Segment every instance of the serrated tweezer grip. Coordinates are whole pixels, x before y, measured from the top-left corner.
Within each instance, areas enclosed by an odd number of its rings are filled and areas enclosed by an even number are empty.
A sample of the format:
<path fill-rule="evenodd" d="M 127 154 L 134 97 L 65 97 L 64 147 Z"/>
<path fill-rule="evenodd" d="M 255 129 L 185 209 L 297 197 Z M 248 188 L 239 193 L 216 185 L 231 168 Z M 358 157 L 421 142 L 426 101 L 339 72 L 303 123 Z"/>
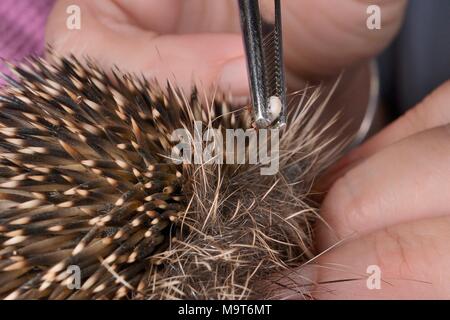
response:
<path fill-rule="evenodd" d="M 280 0 L 274 0 L 274 8 L 270 13 L 273 17 L 263 17 L 260 12 L 259 0 L 238 0 L 239 6 L 243 39 L 246 53 L 249 76 L 249 81 L 254 114 L 254 120 L 255 124 L 258 128 L 277 127 L 283 127 L 286 122 L 286 90 L 283 57 L 281 8 Z"/>

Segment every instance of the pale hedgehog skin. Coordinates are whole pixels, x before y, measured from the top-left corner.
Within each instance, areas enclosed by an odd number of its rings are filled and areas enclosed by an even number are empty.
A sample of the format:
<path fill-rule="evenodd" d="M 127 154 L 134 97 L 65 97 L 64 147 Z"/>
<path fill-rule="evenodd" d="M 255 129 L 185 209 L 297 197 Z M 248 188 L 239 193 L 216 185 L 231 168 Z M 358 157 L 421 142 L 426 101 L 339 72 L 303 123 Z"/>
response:
<path fill-rule="evenodd" d="M 305 261 L 313 256 L 311 223 L 318 210 L 308 199 L 312 182 L 341 147 L 322 148 L 334 140 L 322 138 L 328 127 L 318 130 L 315 125 L 323 105 L 310 112 L 317 97 L 316 92 L 290 115 L 288 129 L 281 139 L 280 172 L 274 176 L 260 176 L 258 166 L 206 165 L 175 165 L 168 157 L 174 144 L 170 138 L 173 130 L 185 127 L 192 131 L 194 119 L 216 128 L 251 128 L 251 113 L 248 108 L 232 111 L 224 95 L 216 94 L 209 110 L 201 103 L 196 90 L 188 97 L 168 83 L 164 90 L 142 78 L 111 71 L 109 77 L 92 62 L 79 62 L 75 57 L 59 58 L 53 55 L 51 63 L 37 58 L 13 70 L 17 77 L 9 80 L 10 85 L 0 90 L 0 299 L 230 299 L 269 298 L 271 293 L 260 287 L 260 280 Z M 81 268 L 81 289 L 71 289 L 68 285 L 74 282 L 73 274 L 66 271 L 73 264 Z"/>

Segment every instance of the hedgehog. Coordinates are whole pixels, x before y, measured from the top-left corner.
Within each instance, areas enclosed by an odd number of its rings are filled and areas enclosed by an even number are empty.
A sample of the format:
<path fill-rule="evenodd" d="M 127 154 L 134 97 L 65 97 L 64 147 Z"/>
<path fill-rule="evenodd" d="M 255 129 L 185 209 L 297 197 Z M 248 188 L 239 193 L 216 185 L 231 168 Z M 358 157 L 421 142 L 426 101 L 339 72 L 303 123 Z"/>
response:
<path fill-rule="evenodd" d="M 314 179 L 330 165 L 345 145 L 329 133 L 333 118 L 325 125 L 317 125 L 327 100 L 320 102 L 318 89 L 302 94 L 298 106 L 289 110 L 288 125 L 281 133 L 279 144 L 279 171 L 272 175 L 260 175 L 261 164 L 191 163 L 173 161 L 172 152 L 179 141 L 173 138 L 173 131 L 182 127 L 194 137 L 196 121 L 220 131 L 231 129 L 253 130 L 251 106 L 236 107 L 229 95 L 215 90 L 211 97 L 195 88 L 187 94 L 168 81 L 164 86 L 140 76 L 121 72 L 118 67 L 104 72 L 91 60 L 81 61 L 74 56 L 60 57 L 53 54 L 50 59 L 30 58 L 27 63 L 12 67 L 15 77 L 4 76 L 9 84 L 0 90 L 0 299 L 269 299 L 271 294 L 260 285 L 269 277 L 306 262 L 314 256 L 312 223 L 318 218 L 318 205 L 313 196 Z M 247 153 L 254 145 L 248 142 L 244 145 Z M 75 266 L 79 273 L 68 272 Z"/>

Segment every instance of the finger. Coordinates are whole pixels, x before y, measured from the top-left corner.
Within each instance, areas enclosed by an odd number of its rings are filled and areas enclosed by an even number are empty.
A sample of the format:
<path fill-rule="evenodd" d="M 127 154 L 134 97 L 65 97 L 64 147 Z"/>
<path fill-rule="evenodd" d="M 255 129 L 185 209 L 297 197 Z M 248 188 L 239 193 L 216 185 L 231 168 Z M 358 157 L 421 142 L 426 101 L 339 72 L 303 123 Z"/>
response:
<path fill-rule="evenodd" d="M 286 62 L 288 67 L 309 78 L 318 78 L 336 74 L 352 64 L 366 60 L 374 56 L 387 46 L 397 32 L 401 24 L 406 4 L 406 0 L 382 1 L 363 0 L 358 1 L 301 0 L 283 0 L 282 4 L 284 24 L 284 33 Z M 381 30 L 370 30 L 367 26 L 368 15 L 367 8 L 374 4 L 379 6 L 381 14 Z M 268 4 L 274 0 L 263 0 Z"/>
<path fill-rule="evenodd" d="M 335 181 L 362 161 L 384 148 L 407 137 L 432 128 L 445 125 L 450 123 L 450 110 L 448 107 L 448 101 L 450 101 L 450 81 L 447 81 L 419 104 L 361 146 L 353 151 L 332 168 L 319 183 L 321 190 L 327 190 Z"/>
<path fill-rule="evenodd" d="M 321 249 L 325 249 L 339 240 L 360 236 L 390 226 L 410 220 L 449 215 L 450 209 L 450 203 L 447 196 L 450 191 L 450 150 L 447 146 L 450 138 L 450 126 L 446 125 L 416 134 L 382 150 L 366 160 L 348 172 L 334 184 L 325 199 L 321 209 L 321 215 L 328 226 L 323 223 L 318 224 L 318 238 Z"/>
<path fill-rule="evenodd" d="M 431 219 L 417 221 L 388 228 L 347 243 L 332 250 L 319 257 L 306 267 L 297 269 L 284 276 L 281 281 L 279 276 L 273 278 L 273 282 L 281 283 L 281 286 L 273 285 L 272 290 L 275 298 L 301 299 L 309 295 L 316 299 L 450 299 L 450 218 L 444 217 Z M 376 281 L 378 276 L 382 278 L 380 282 Z"/>
<path fill-rule="evenodd" d="M 59 1 L 52 12 L 47 31 L 47 40 L 57 52 L 64 54 L 71 53 L 81 57 L 88 56 L 96 60 L 103 69 L 107 70 L 116 64 L 124 71 L 143 74 L 149 78 L 156 78 L 162 81 L 168 79 L 176 81 L 177 85 L 189 91 L 194 83 L 209 90 L 209 86 L 217 84 L 224 91 L 230 90 L 234 95 L 241 96 L 247 95 L 248 89 L 248 82 L 245 70 L 245 62 L 242 56 L 242 40 L 238 34 L 225 34 L 215 35 L 211 34 L 161 35 L 141 28 L 133 23 L 113 1 L 108 2 L 110 7 L 105 7 L 106 3 L 100 8 L 93 1 Z M 69 30 L 66 26 L 66 20 L 68 16 L 66 12 L 67 6 L 74 3 L 79 4 L 81 11 L 81 30 Z"/>

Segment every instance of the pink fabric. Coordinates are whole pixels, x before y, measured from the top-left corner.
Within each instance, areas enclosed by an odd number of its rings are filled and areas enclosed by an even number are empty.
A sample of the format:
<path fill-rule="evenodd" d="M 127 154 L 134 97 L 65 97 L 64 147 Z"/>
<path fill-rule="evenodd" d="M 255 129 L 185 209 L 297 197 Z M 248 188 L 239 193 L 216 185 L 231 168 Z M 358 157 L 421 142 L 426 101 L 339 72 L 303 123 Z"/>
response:
<path fill-rule="evenodd" d="M 45 45 L 44 38 L 46 21 L 55 0 L 0 0 L 0 58 L 15 62 L 19 62 L 29 55 L 42 55 Z M 0 72 L 9 74 L 9 72 L 2 62 L 0 62 Z M 0 78 L 0 85 L 4 82 Z"/>

